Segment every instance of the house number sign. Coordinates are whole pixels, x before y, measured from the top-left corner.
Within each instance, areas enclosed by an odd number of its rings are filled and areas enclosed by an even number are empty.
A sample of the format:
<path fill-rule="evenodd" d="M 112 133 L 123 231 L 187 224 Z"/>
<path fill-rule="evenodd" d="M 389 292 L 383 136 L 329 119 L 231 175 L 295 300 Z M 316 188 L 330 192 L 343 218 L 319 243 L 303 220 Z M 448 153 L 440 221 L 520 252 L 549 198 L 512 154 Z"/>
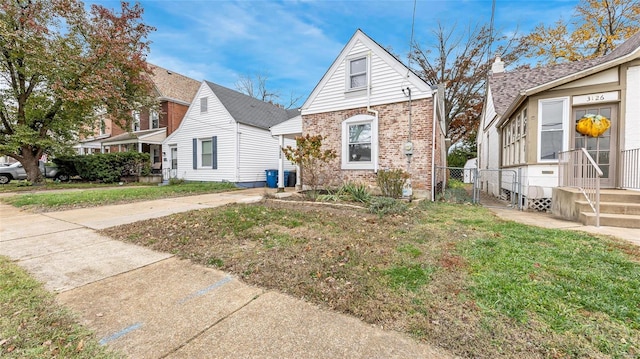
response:
<path fill-rule="evenodd" d="M 573 105 L 587 105 L 597 103 L 616 101 L 619 99 L 617 91 L 611 91 L 613 92 L 597 93 L 592 94 L 577 96 L 573 96 Z"/>

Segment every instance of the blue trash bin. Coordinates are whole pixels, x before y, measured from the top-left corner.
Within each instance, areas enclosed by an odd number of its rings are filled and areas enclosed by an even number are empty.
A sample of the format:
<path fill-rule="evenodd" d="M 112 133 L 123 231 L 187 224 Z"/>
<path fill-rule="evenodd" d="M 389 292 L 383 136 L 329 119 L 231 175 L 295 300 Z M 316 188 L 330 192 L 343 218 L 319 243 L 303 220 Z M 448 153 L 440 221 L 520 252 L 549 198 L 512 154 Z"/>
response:
<path fill-rule="evenodd" d="M 284 175 L 283 186 L 281 187 L 287 187 L 289 179 L 290 173 L 290 171 L 286 170 L 284 171 Z"/>
<path fill-rule="evenodd" d="M 278 170 L 274 169 L 267 169 L 269 170 L 265 170 L 266 177 L 267 187 L 272 188 L 277 188 L 277 184 Z"/>

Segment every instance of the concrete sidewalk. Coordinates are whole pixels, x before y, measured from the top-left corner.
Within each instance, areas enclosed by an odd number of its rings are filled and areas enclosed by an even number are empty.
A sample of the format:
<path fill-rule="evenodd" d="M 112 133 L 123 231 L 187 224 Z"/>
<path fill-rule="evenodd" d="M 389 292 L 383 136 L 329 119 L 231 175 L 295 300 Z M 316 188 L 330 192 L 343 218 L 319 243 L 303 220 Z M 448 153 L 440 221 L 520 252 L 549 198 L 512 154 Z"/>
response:
<path fill-rule="evenodd" d="M 39 214 L 22 211 L 10 206 L 0 204 L 0 254 L 10 257 L 44 283 L 46 288 L 58 293 L 57 300 L 80 315 L 81 321 L 95 332 L 101 342 L 134 358 L 452 358 L 448 352 L 418 342 L 399 333 L 386 331 L 348 316 L 325 310 L 282 294 L 246 285 L 230 275 L 161 253 L 101 236 L 94 230 L 195 209 L 213 207 L 235 202 L 258 201 L 267 192 L 262 188 L 231 192 Z"/>

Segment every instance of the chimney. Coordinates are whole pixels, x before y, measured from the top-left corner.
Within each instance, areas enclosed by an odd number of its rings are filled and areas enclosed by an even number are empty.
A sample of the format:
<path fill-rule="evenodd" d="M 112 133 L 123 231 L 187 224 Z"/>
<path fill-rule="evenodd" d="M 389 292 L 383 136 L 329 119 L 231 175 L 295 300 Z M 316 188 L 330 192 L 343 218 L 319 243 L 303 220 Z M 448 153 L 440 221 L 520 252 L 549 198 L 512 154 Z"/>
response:
<path fill-rule="evenodd" d="M 491 70 L 492 74 L 504 73 L 504 63 L 501 59 L 499 55 L 496 55 L 496 58 L 492 66 Z"/>

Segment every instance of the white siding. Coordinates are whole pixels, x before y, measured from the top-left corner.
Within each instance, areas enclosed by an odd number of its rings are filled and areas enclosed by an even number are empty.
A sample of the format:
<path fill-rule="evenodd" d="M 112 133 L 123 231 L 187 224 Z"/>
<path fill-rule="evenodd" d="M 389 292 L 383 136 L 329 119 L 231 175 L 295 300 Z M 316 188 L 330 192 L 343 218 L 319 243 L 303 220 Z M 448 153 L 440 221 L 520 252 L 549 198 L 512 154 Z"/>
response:
<path fill-rule="evenodd" d="M 623 130 L 624 142 L 624 146 L 623 150 L 627 150 L 631 149 L 640 148 L 640 101 L 637 100 L 640 99 L 640 66 L 629 67 L 627 71 L 627 77 L 626 81 L 627 85 L 626 97 L 625 126 Z"/>
<path fill-rule="evenodd" d="M 369 76 L 371 76 L 370 105 L 376 105 L 408 101 L 407 97 L 403 94 L 402 89 L 411 88 L 413 99 L 432 97 L 432 91 L 424 83 L 417 85 L 412 77 L 408 77 L 408 72 L 404 66 L 395 60 L 389 62 L 388 54 L 376 46 L 368 46 L 364 43 L 364 39 L 357 39 L 345 57 L 337 59 L 335 70 L 327 73 L 328 78 L 323 78 L 324 84 L 319 90 L 311 102 L 303 109 L 302 114 L 321 113 L 352 108 L 367 107 L 367 88 L 355 91 L 347 91 L 346 83 L 348 61 L 357 55 L 366 55 L 371 62 Z"/>
<path fill-rule="evenodd" d="M 238 182 L 247 182 L 266 181 L 265 169 L 278 169 L 279 152 L 280 150 L 277 137 L 272 137 L 269 131 L 241 124 L 239 127 L 240 132 L 238 149 L 239 153 L 239 177 Z M 296 168 L 290 162 L 285 160 L 285 170 L 291 170 Z M 292 141 L 285 141 L 285 146 L 290 145 Z"/>
<path fill-rule="evenodd" d="M 302 134 L 302 117 L 299 115 L 295 117 L 279 124 L 275 125 L 271 127 L 271 135 L 293 135 L 298 136 Z"/>
<path fill-rule="evenodd" d="M 225 181 L 236 182 L 235 156 L 236 140 L 236 123 L 207 85 L 202 84 L 195 98 L 188 110 L 178 130 L 165 140 L 163 146 L 177 145 L 178 153 L 178 162 L 177 177 L 192 181 Z M 217 136 L 218 169 L 203 168 L 193 169 L 193 138 L 205 139 Z M 208 95 L 208 111 L 200 114 L 200 98 Z M 169 160 L 163 163 L 165 168 L 169 168 L 171 164 Z"/>

